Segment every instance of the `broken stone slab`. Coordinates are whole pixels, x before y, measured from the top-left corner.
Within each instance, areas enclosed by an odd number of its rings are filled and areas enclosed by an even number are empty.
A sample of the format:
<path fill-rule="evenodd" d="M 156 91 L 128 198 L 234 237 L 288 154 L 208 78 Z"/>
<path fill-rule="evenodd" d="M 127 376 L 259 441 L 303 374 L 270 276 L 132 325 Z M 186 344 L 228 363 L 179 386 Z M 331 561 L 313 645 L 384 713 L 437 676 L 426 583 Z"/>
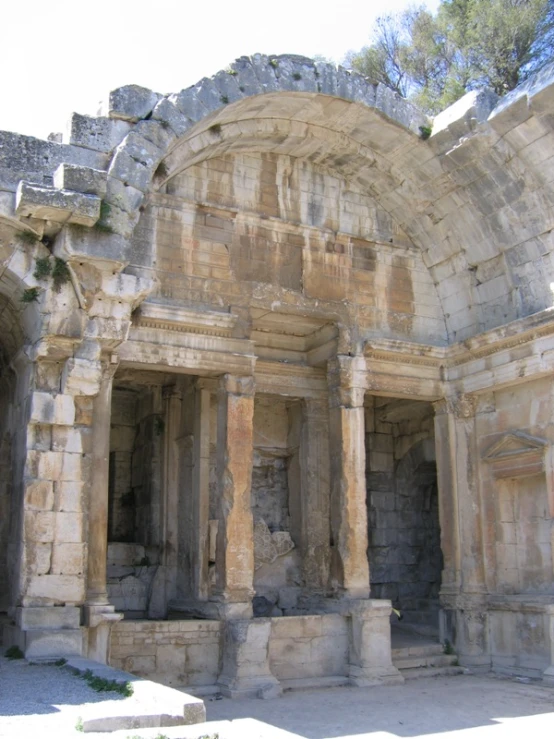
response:
<path fill-rule="evenodd" d="M 468 93 L 455 103 L 439 114 L 433 120 L 431 143 L 436 151 L 443 151 L 451 147 L 453 142 L 474 132 L 478 126 L 486 122 L 495 106 L 499 97 L 489 88 L 472 91 Z"/>
<path fill-rule="evenodd" d="M 39 186 L 25 181 L 21 181 L 16 192 L 16 213 L 21 216 L 28 216 L 57 223 L 70 223 L 90 227 L 94 225 L 100 216 L 100 207 L 101 199 L 97 196 Z"/>
<path fill-rule="evenodd" d="M 132 128 L 132 124 L 126 121 L 104 117 L 95 117 L 74 113 L 71 118 L 66 136 L 70 145 L 100 152 L 109 152 L 116 148 Z"/>
<path fill-rule="evenodd" d="M 123 120 L 135 123 L 144 118 L 150 114 L 161 97 L 160 93 L 156 93 L 149 89 L 136 85 L 127 85 L 116 89 L 110 92 L 108 101 L 101 103 L 99 115 L 105 115 L 111 118 Z"/>
<path fill-rule="evenodd" d="M 83 166 L 62 163 L 57 169 L 54 174 L 54 187 L 61 190 L 68 190 L 103 198 L 106 193 L 106 186 L 107 173 L 103 171 Z"/>
<path fill-rule="evenodd" d="M 133 695 L 121 701 L 111 701 L 109 706 L 91 706 L 89 713 L 83 715 L 83 731 L 88 732 L 95 731 L 99 732 L 185 725 L 201 723 L 207 719 L 204 703 L 201 699 L 151 681 L 139 678 L 131 674 L 85 658 L 75 657 L 68 659 L 64 668 L 81 675 L 89 671 L 95 677 L 124 684 L 129 683 L 133 690 Z"/>
<path fill-rule="evenodd" d="M 105 154 L 78 147 L 42 140 L 32 137 L 4 131 L 0 131 L 0 190 L 15 191 L 21 180 L 51 185 L 53 173 L 62 162 L 84 165 L 99 169 L 105 168 L 107 162 Z"/>

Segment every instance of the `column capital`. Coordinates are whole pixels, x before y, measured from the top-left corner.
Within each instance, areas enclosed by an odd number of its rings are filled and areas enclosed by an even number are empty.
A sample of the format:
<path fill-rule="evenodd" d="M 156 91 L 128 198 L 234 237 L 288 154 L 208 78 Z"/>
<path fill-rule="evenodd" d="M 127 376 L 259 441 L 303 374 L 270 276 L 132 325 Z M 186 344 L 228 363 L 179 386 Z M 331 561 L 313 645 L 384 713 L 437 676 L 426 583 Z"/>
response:
<path fill-rule="evenodd" d="M 176 388 L 174 384 L 169 386 L 164 386 L 162 390 L 162 397 L 166 400 L 170 400 L 173 398 L 178 399 L 182 399 L 183 395 L 180 389 Z"/>
<path fill-rule="evenodd" d="M 101 356 L 101 363 L 102 381 L 109 381 L 113 380 L 114 375 L 119 367 L 119 361 L 120 363 L 119 355 L 114 353 L 108 352 Z"/>
<path fill-rule="evenodd" d="M 329 390 L 329 402 L 331 407 L 337 407 L 354 408 L 363 406 L 366 388 L 365 374 L 367 370 L 365 358 L 361 356 L 338 355 L 333 359 L 328 361 L 327 373 Z"/>
<path fill-rule="evenodd" d="M 219 390 L 232 395 L 244 396 L 249 397 L 253 397 L 255 393 L 255 380 L 253 376 L 237 376 L 229 374 L 225 374 L 220 377 L 219 384 Z"/>
<path fill-rule="evenodd" d="M 451 414 L 460 419 L 465 419 L 474 417 L 477 406 L 477 397 L 469 394 L 460 394 L 441 399 L 432 403 L 436 415 Z"/>

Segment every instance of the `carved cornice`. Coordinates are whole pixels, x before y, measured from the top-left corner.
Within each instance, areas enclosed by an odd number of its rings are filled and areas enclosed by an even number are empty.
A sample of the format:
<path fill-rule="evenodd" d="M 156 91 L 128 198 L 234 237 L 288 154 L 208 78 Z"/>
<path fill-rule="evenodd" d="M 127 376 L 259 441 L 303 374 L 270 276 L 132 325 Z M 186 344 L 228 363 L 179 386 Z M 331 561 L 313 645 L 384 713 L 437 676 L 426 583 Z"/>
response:
<path fill-rule="evenodd" d="M 226 338 L 230 337 L 237 320 L 237 316 L 230 314 L 226 314 L 215 311 L 197 311 L 174 306 L 145 302 L 135 314 L 133 318 L 133 324 L 138 327 L 152 328 L 177 332 L 192 333 Z"/>

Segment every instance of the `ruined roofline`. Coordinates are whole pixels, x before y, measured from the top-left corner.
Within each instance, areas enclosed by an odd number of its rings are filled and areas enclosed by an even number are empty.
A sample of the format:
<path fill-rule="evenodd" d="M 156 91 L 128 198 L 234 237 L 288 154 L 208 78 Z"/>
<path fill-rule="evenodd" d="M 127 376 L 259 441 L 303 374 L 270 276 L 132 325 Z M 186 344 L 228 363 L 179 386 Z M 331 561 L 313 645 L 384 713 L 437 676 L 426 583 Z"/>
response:
<path fill-rule="evenodd" d="M 158 166 L 177 143 L 198 130 L 200 125 L 216 127 L 239 112 L 242 101 L 262 95 L 299 95 L 308 101 L 312 96 L 325 95 L 363 106 L 386 126 L 393 126 L 400 137 L 423 146 L 430 145 L 434 155 L 447 152 L 480 132 L 502 136 L 516 118 L 533 115 L 536 106 L 539 115 L 549 103 L 554 87 L 554 64 L 549 65 L 509 96 L 511 102 L 497 99 L 491 91 L 472 91 L 433 120 L 433 132 L 428 142 L 418 140 L 432 122 L 410 103 L 382 84 L 375 84 L 358 74 L 332 64 L 292 55 L 274 56 L 255 55 L 237 59 L 226 69 L 178 93 L 163 96 L 143 87 L 131 85 L 112 90 L 98 117 L 73 114 L 65 143 L 42 140 L 10 133 L 0 133 L 0 216 L 39 219 L 47 217 L 50 221 L 91 226 L 100 221 L 105 229 L 126 239 L 130 237 L 138 219 L 140 206 L 145 195 L 151 188 Z M 2 193 L 17 193 L 14 201 Z"/>

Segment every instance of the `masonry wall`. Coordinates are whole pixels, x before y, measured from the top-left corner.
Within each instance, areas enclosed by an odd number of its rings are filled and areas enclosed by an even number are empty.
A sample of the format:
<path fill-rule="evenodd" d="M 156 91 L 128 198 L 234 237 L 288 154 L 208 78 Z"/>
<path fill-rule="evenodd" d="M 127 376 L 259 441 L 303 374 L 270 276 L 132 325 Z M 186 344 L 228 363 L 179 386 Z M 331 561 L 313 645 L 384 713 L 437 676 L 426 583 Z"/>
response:
<path fill-rule="evenodd" d="M 224 622 L 204 620 L 172 621 L 139 621 L 125 620 L 113 625 L 111 633 L 110 666 L 144 677 L 152 677 L 163 683 L 178 686 L 198 686 L 215 684 L 220 673 Z M 269 644 L 269 666 L 272 674 L 279 680 L 289 680 L 348 675 L 349 643 L 348 618 L 336 614 L 301 616 L 271 619 L 271 632 Z"/>
<path fill-rule="evenodd" d="M 551 595 L 554 588 L 553 555 L 553 520 L 549 502 L 551 485 L 548 479 L 548 466 L 542 472 L 506 479 L 495 479 L 493 464 L 486 461 L 488 450 L 504 438 L 507 433 L 522 432 L 551 443 L 554 435 L 551 427 L 553 386 L 550 379 L 546 378 L 492 393 L 483 399 L 477 413 L 476 433 L 478 441 L 479 471 L 485 520 L 485 558 L 489 592 L 507 595 L 514 594 Z"/>
<path fill-rule="evenodd" d="M 260 285 L 266 300 L 283 296 L 289 305 L 314 306 L 318 300 L 369 330 L 380 330 L 386 335 L 444 343 L 445 331 L 437 294 L 419 251 L 393 222 L 388 213 L 361 190 L 303 160 L 273 154 L 248 153 L 216 157 L 177 176 L 165 185 L 166 194 L 154 195 L 134 234 L 135 264 L 154 269 L 160 284 L 152 299 L 192 305 L 235 306 L 248 307 Z"/>
<path fill-rule="evenodd" d="M 151 621 L 141 622 L 124 620 L 114 625 L 111 632 L 111 650 L 110 665 L 118 669 L 122 669 L 142 677 L 152 677 L 166 685 L 189 686 L 212 685 L 216 682 L 220 667 L 221 641 L 223 622 L 215 621 Z"/>

